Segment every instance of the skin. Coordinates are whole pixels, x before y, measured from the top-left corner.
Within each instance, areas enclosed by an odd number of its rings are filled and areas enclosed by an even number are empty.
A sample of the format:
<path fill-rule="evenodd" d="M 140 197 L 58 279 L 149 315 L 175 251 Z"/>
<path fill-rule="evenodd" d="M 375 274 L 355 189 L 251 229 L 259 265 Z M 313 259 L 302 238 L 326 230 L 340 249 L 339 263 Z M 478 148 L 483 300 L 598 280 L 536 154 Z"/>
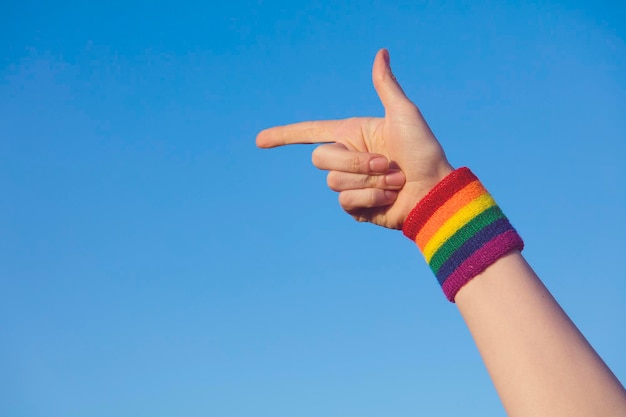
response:
<path fill-rule="evenodd" d="M 617 417 L 626 415 L 626 391 L 613 374 L 560 307 L 519 252 L 514 251 L 501 258 L 458 291 L 455 302 L 476 343 L 508 415 L 519 416 Z M 306 122 L 266 129 L 257 135 L 257 146 L 265 148 L 304 143 L 322 143 L 314 151 L 312 157 L 314 166 L 328 171 L 327 181 L 330 188 L 339 192 L 339 202 L 343 209 L 357 220 L 370 222 L 390 229 L 401 229 L 404 220 L 416 203 L 427 194 L 432 187 L 453 170 L 442 148 L 416 106 L 407 98 L 391 71 L 388 52 L 383 49 L 376 55 L 372 73 L 373 83 L 385 109 L 385 117 Z"/>
<path fill-rule="evenodd" d="M 329 171 L 328 182 L 332 189 L 339 192 L 339 204 L 357 220 L 370 222 L 387 228 L 400 229 L 407 214 L 427 192 L 453 169 L 447 160 L 442 148 L 418 109 L 406 96 L 389 68 L 389 53 L 382 49 L 376 56 L 373 68 L 373 83 L 385 109 L 385 118 L 364 117 L 339 120 L 306 122 L 271 128 L 258 133 L 256 142 L 258 147 L 267 148 L 299 143 L 327 143 L 316 148 L 312 156 L 313 164 L 318 168 Z M 402 178 L 404 172 L 405 179 L 390 184 L 384 180 L 390 172 L 396 174 Z"/>

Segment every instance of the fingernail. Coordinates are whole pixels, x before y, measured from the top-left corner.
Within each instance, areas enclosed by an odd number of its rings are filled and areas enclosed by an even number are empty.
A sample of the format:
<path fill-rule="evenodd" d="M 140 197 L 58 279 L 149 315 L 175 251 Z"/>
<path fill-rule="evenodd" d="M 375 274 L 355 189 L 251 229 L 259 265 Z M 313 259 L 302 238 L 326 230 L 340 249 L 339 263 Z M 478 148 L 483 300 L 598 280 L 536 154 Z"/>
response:
<path fill-rule="evenodd" d="M 387 170 L 389 165 L 387 159 L 382 157 L 378 157 L 373 159 L 371 159 L 369 164 L 370 168 L 371 171 L 375 173 L 385 173 Z"/>
<path fill-rule="evenodd" d="M 385 49 L 384 53 L 383 54 L 383 58 L 386 65 L 387 70 L 391 77 L 395 80 L 395 76 L 391 67 L 390 60 L 390 56 L 388 50 Z"/>
<path fill-rule="evenodd" d="M 390 58 L 389 53 L 387 49 L 386 48 L 383 52 L 383 59 L 387 66 L 390 66 Z"/>
<path fill-rule="evenodd" d="M 405 177 L 402 171 L 396 171 L 385 176 L 385 182 L 387 185 L 394 186 L 400 186 L 404 185 L 405 181 Z"/>

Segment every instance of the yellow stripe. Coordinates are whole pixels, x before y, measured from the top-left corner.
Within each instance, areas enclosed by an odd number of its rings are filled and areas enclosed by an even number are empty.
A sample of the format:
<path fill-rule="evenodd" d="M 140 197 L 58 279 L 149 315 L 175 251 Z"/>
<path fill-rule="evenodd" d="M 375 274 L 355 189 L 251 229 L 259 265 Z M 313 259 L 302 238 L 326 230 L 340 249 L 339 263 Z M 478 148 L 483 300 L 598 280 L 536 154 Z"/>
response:
<path fill-rule="evenodd" d="M 448 219 L 433 236 L 424 247 L 423 254 L 428 264 L 431 259 L 444 242 L 451 238 L 451 236 L 472 219 L 487 209 L 496 205 L 495 201 L 489 194 L 485 194 L 473 200 Z"/>

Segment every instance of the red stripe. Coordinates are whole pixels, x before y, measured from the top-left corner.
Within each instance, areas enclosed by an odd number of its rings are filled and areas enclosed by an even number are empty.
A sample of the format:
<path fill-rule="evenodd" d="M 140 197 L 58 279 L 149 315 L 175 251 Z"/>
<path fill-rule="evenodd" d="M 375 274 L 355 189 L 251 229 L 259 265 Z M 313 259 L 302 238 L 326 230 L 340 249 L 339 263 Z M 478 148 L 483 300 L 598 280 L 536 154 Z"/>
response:
<path fill-rule="evenodd" d="M 409 214 L 405 220 L 402 229 L 404 234 L 409 238 L 414 241 L 418 232 L 435 212 L 441 206 L 455 194 L 477 178 L 467 167 L 462 167 L 452 172 L 437 184 L 415 207 Z"/>

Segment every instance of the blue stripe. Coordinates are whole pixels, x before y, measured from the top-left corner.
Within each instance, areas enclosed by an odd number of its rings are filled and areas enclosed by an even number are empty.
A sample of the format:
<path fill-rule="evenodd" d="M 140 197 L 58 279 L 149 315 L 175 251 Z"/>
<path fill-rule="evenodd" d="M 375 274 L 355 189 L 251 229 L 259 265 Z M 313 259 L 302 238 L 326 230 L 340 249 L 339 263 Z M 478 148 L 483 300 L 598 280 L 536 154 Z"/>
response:
<path fill-rule="evenodd" d="M 492 239 L 508 230 L 514 230 L 507 218 L 501 218 L 490 224 L 481 230 L 459 247 L 441 267 L 436 275 L 439 283 L 442 285 L 445 281 L 466 259 Z"/>

